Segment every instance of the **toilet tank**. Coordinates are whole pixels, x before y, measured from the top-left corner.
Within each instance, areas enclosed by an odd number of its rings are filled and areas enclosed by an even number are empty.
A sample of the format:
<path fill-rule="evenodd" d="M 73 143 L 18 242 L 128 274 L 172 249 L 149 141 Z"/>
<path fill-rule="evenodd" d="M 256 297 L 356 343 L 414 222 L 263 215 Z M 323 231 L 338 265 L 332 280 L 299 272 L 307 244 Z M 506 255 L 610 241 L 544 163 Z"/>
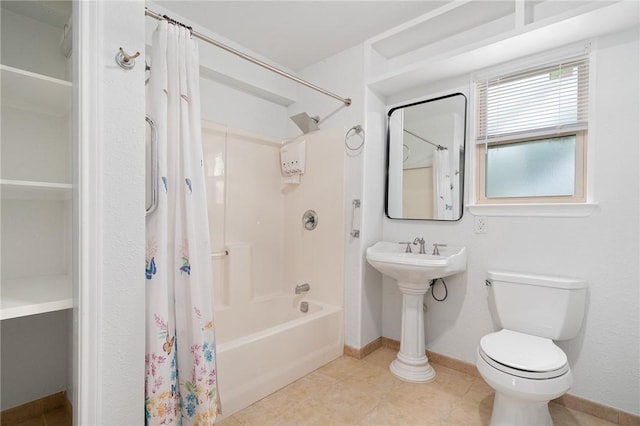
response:
<path fill-rule="evenodd" d="M 579 331 L 582 324 L 586 302 L 587 282 L 580 279 L 509 272 L 489 271 L 488 278 L 491 283 L 490 291 L 493 295 L 496 311 L 502 328 L 556 340 L 567 340 L 575 337 Z"/>

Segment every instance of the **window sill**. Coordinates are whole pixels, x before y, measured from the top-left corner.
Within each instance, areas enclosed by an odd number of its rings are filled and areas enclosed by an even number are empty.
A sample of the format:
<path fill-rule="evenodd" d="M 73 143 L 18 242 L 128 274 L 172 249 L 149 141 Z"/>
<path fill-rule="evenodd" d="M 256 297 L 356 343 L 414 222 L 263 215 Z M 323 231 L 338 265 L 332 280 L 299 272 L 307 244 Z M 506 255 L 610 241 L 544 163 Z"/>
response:
<path fill-rule="evenodd" d="M 598 206 L 598 203 L 591 202 L 589 203 L 551 203 L 529 204 L 475 204 L 466 206 L 469 212 L 475 216 L 494 216 L 517 217 L 586 217 L 591 215 Z"/>

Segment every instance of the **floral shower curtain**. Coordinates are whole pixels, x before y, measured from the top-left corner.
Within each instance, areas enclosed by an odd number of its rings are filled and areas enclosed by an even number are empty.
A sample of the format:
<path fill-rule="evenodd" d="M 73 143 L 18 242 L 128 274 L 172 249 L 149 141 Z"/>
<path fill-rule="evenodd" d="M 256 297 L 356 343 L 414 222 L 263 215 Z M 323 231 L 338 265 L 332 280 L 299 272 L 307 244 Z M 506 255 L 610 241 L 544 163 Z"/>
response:
<path fill-rule="evenodd" d="M 433 169 L 434 177 L 435 207 L 435 218 L 440 220 L 447 219 L 453 219 L 453 182 L 451 178 L 449 151 L 446 149 L 436 149 L 434 152 Z"/>
<path fill-rule="evenodd" d="M 147 95 L 147 112 L 157 125 L 159 174 L 158 208 L 146 218 L 146 349 L 145 412 L 147 425 L 169 424 L 180 425 L 211 425 L 220 411 L 219 396 L 217 390 L 215 343 L 214 333 L 210 247 L 202 152 L 199 83 L 199 64 L 197 46 L 188 29 L 161 20 L 153 36 L 151 71 Z"/>

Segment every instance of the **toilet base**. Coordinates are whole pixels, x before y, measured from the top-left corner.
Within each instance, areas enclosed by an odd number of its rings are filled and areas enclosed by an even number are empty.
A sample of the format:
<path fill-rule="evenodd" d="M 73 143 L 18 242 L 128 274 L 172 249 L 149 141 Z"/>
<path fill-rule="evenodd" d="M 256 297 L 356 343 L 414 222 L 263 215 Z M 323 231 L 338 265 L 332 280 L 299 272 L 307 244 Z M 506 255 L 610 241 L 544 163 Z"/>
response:
<path fill-rule="evenodd" d="M 548 401 L 533 401 L 514 398 L 496 391 L 490 425 L 491 426 L 554 426 L 548 408 Z"/>

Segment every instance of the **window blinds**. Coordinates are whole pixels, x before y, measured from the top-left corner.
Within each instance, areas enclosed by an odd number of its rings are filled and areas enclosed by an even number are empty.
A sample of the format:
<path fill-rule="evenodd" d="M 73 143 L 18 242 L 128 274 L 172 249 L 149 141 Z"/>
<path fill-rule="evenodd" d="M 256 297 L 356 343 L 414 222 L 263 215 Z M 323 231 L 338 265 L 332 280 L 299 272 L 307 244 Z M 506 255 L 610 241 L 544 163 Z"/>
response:
<path fill-rule="evenodd" d="M 476 142 L 483 144 L 508 140 L 549 136 L 564 132 L 584 130 L 587 128 L 588 114 L 588 84 L 589 64 L 588 57 L 581 58 L 514 74 L 477 82 L 477 125 Z"/>

